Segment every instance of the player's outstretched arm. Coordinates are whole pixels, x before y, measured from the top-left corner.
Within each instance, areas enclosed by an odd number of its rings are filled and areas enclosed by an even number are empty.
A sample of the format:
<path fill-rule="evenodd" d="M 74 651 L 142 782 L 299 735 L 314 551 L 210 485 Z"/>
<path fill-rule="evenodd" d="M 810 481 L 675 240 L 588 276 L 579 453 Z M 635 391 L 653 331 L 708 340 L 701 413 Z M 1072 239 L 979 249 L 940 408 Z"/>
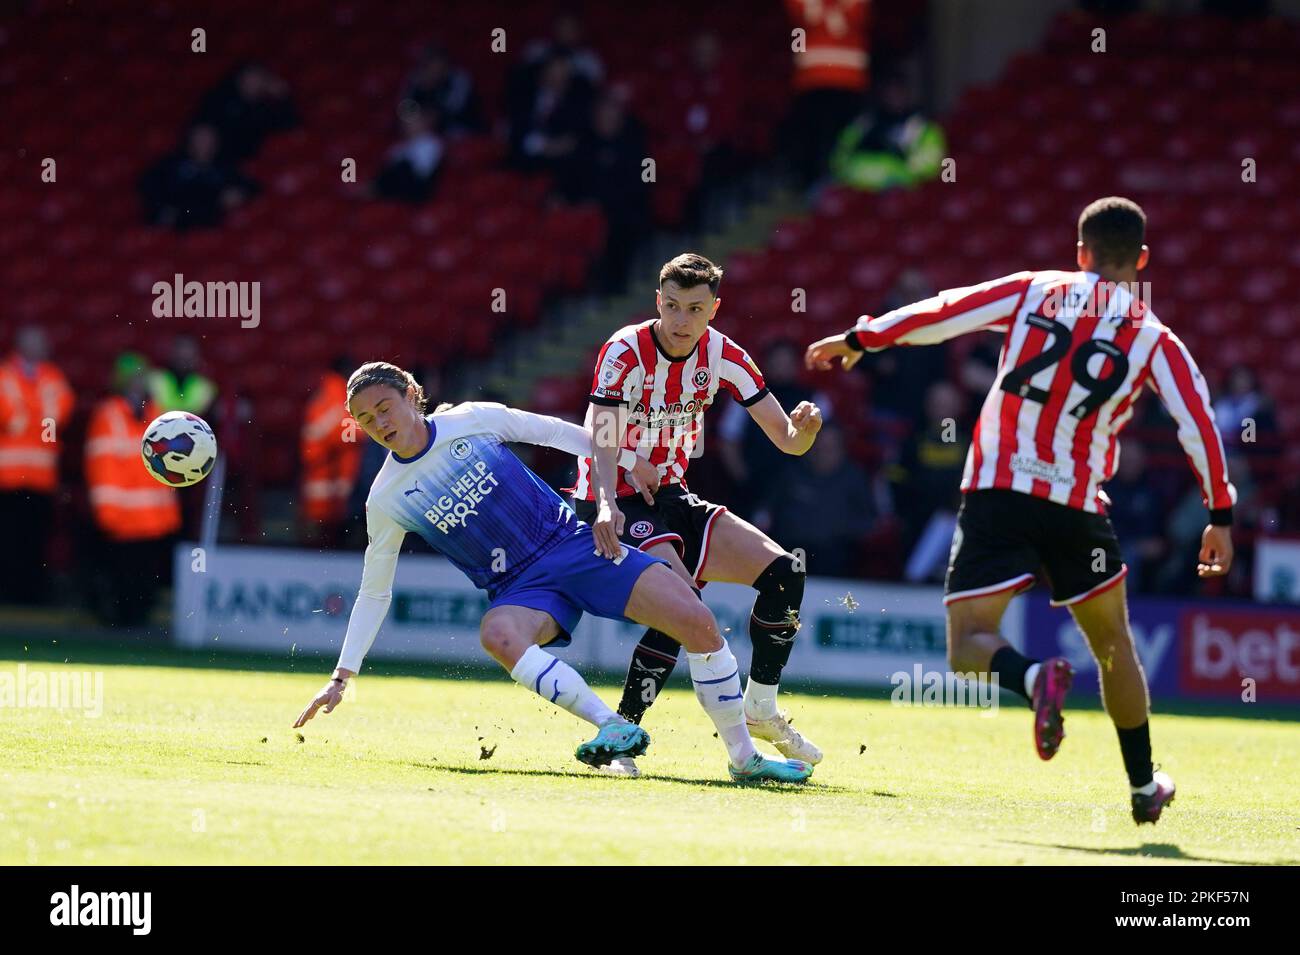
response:
<path fill-rule="evenodd" d="M 348 679 L 358 672 L 365 656 L 375 639 L 389 608 L 396 565 L 405 532 L 397 523 L 378 509 L 367 505 L 367 529 L 369 541 L 365 554 L 361 585 L 352 609 L 338 663 L 329 682 L 316 695 L 295 721 L 294 727 L 299 728 L 312 718 L 321 707 L 328 714 L 342 701 Z"/>
<path fill-rule="evenodd" d="M 1180 339 L 1171 332 L 1166 332 L 1152 353 L 1150 365 L 1151 386 L 1177 424 L 1179 441 L 1196 476 L 1210 519 L 1203 535 L 1197 571 L 1202 578 L 1225 575 L 1230 570 L 1233 554 L 1230 530 L 1237 493 L 1228 476 L 1226 454 L 1213 412 L 1207 385 L 1195 361 Z"/>
<path fill-rule="evenodd" d="M 899 308 L 879 317 L 862 315 L 855 326 L 843 335 L 825 338 L 809 346 L 805 358 L 808 369 L 828 370 L 836 357 L 840 359 L 842 368 L 848 370 L 859 360 L 863 351 L 878 351 L 891 346 L 937 344 L 966 333 L 983 330 L 1006 331 L 1023 301 L 1034 278 L 1032 272 L 1022 272 L 977 285 L 946 290 L 930 298 Z"/>
<path fill-rule="evenodd" d="M 786 454 L 803 455 L 812 445 L 823 424 L 821 412 L 817 405 L 809 401 L 802 401 L 788 417 L 778 399 L 769 392 L 764 398 L 747 408 L 751 416 L 776 447 Z"/>

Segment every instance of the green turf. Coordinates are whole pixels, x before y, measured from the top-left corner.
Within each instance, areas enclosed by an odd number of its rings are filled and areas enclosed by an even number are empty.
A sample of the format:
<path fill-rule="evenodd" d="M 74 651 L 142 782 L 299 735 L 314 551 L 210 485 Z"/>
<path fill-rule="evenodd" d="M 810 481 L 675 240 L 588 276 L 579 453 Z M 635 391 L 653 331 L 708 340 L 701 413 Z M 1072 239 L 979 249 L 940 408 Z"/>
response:
<path fill-rule="evenodd" d="M 1027 711 L 1007 704 L 992 717 L 968 710 L 896 707 L 881 699 L 791 694 L 785 699 L 798 724 L 828 752 L 808 787 L 740 789 L 727 782 L 723 752 L 688 688 L 671 687 L 645 721 L 654 741 L 638 781 L 594 776 L 571 756 L 587 727 L 505 680 L 482 677 L 363 676 L 351 701 L 306 726 L 300 743 L 290 724 L 329 670 L 314 661 L 302 672 L 233 668 L 235 661 L 187 658 L 199 666 L 111 664 L 112 655 L 73 645 L 51 654 L 0 646 L 0 671 L 92 669 L 103 674 L 103 715 L 45 708 L 0 708 L 0 864 L 327 863 L 1028 863 L 1298 863 L 1296 726 L 1282 721 L 1195 715 L 1158 716 L 1153 726 L 1158 760 L 1179 782 L 1179 798 L 1157 826 L 1139 829 L 1131 822 L 1115 733 L 1096 709 L 1072 713 L 1062 754 L 1046 765 L 1033 754 Z M 156 650 L 158 660 L 185 661 L 182 655 Z"/>

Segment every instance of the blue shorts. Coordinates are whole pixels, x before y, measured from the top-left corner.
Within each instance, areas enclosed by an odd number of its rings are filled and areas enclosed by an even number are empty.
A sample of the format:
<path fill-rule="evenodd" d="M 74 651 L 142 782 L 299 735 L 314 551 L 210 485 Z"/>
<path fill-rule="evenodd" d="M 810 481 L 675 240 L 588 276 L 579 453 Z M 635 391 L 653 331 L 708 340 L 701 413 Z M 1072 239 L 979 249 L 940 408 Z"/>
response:
<path fill-rule="evenodd" d="M 636 582 L 644 571 L 654 564 L 669 565 L 665 561 L 622 544 L 623 558 L 617 563 L 597 553 L 592 530 L 586 523 L 580 523 L 578 530 L 530 566 L 491 600 L 489 609 L 501 606 L 521 606 L 547 613 L 558 623 L 561 633 L 547 645 L 566 646 L 571 643 L 572 632 L 585 612 L 605 618 L 627 621 L 624 611 Z"/>

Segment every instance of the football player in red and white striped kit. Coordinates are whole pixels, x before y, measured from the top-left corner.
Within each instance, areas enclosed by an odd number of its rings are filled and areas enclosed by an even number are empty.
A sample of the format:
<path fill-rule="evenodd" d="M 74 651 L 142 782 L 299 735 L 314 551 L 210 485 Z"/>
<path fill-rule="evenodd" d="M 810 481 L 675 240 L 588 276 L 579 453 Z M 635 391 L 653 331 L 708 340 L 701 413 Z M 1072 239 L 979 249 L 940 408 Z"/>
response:
<path fill-rule="evenodd" d="M 998 373 L 975 427 L 961 486 L 964 493 L 946 581 L 949 662 L 954 672 L 996 673 L 1002 687 L 1024 695 L 1034 708 L 1034 737 L 1040 757 L 1050 760 L 1064 735 L 1061 707 L 1073 676 L 1064 658 L 1035 661 L 1020 654 L 999 635 L 1000 621 L 1012 597 L 1031 586 L 1041 569 L 1050 585 L 1053 605 L 1069 607 L 1099 664 L 1103 702 L 1117 729 L 1130 784 L 1133 815 L 1138 823 L 1155 821 L 1176 792 L 1171 778 L 1152 769 L 1147 684 L 1128 626 L 1123 563 L 1101 485 L 1114 474 L 1120 450 L 1117 438 L 1145 387 L 1154 390 L 1178 425 L 1178 438 L 1197 477 L 1208 513 L 1197 570 L 1202 578 L 1226 574 L 1233 556 L 1230 528 L 1235 497 L 1205 381 L 1185 346 L 1133 291 L 1149 257 L 1142 209 L 1129 200 L 1113 196 L 1092 202 L 1079 217 L 1076 272 L 1022 272 L 976 286 L 954 289 L 878 317 L 863 316 L 850 332 L 809 345 L 807 365 L 826 370 L 837 356 L 847 370 L 868 350 L 938 343 L 969 332 L 992 331 L 1004 336 Z"/>
<path fill-rule="evenodd" d="M 790 455 L 802 455 L 811 447 L 823 421 L 815 403 L 804 401 L 787 416 L 748 353 L 710 325 L 721 301 L 717 296 L 723 270 L 703 256 L 687 253 L 662 266 L 657 301 L 658 318 L 618 330 L 599 353 L 586 419 L 598 460 L 579 458 L 573 505 L 579 517 L 592 525 L 598 539 L 615 549 L 619 541 L 665 559 L 680 576 L 698 588 L 706 581 L 737 582 L 758 590 L 749 625 L 753 654 L 743 704 L 751 735 L 774 743 L 783 755 L 816 764 L 822 752 L 792 727 L 776 705 L 778 685 L 798 630 L 806 570 L 802 557 L 789 553 L 748 522 L 688 491 L 685 478 L 689 460 L 700 453 L 703 415 L 721 388 L 744 406 L 775 446 Z M 677 644 L 661 633 L 647 629 L 630 664 L 618 713 L 637 723 L 665 684 L 677 660 Z M 644 458 L 632 472 L 621 470 L 609 518 L 601 520 L 592 479 L 592 465 L 613 474 L 619 448 L 633 448 Z M 607 771 L 637 775 L 636 765 L 629 759 L 615 761 Z"/>

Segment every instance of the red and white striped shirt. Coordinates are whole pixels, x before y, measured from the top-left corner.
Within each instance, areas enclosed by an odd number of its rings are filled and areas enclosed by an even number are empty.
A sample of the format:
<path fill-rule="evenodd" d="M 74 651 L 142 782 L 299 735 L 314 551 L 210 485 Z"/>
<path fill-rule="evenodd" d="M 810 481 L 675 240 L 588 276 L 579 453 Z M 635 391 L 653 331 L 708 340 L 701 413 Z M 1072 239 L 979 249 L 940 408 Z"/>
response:
<path fill-rule="evenodd" d="M 666 354 L 653 331 L 656 319 L 622 328 L 609 339 L 599 354 L 589 400 L 594 405 L 627 406 L 629 419 L 619 447 L 632 449 L 658 467 L 663 484 L 685 484 L 685 473 L 702 434 L 702 414 L 712 403 L 721 386 L 746 408 L 762 399 L 769 392 L 762 375 L 748 353 L 725 335 L 709 327 L 689 355 L 675 360 Z M 574 494 L 575 500 L 595 500 L 590 457 L 579 457 Z M 626 480 L 626 472 L 620 468 L 616 494 L 621 497 L 638 493 Z M 590 431 L 594 420 L 590 405 L 584 422 Z"/>
<path fill-rule="evenodd" d="M 1104 513 L 1108 501 L 1100 486 L 1115 474 L 1118 461 L 1118 434 L 1134 414 L 1134 404 L 1145 386 L 1152 387 L 1178 425 L 1178 438 L 1195 473 L 1213 523 L 1229 523 L 1236 492 L 1228 477 L 1226 459 L 1204 378 L 1181 340 L 1121 283 L 1101 282 L 1094 272 L 1026 271 L 975 286 L 953 289 L 878 317 L 863 316 L 849 335 L 850 341 L 872 352 L 893 345 L 932 345 L 978 329 L 1005 333 L 996 381 L 983 405 L 968 454 L 961 489 L 1011 489 L 1088 511 Z"/>

